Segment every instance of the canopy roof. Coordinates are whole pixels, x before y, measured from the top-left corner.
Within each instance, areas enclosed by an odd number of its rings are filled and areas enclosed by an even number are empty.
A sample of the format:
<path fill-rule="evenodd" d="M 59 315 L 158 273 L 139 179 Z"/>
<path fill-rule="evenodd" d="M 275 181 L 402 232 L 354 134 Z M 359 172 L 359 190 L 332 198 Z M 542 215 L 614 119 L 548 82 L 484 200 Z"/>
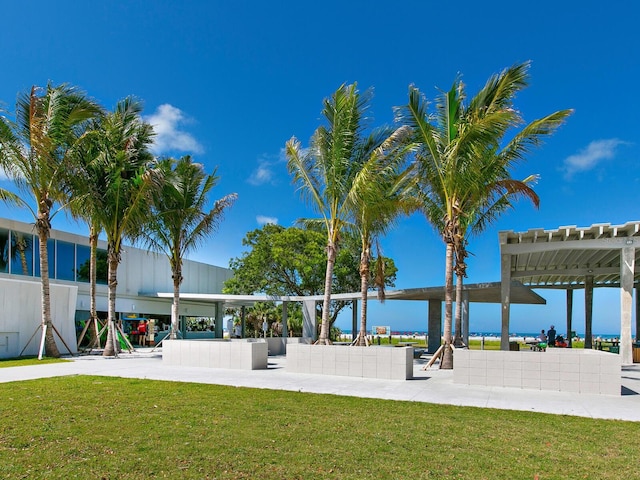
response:
<path fill-rule="evenodd" d="M 323 300 L 323 295 L 307 296 L 286 296 L 252 295 L 208 294 L 180 293 L 181 299 L 211 303 L 222 302 L 227 307 L 250 306 L 257 302 L 270 301 L 279 302 L 288 301 Z M 444 300 L 445 288 L 441 287 L 416 288 L 386 291 L 385 296 L 386 300 L 419 300 L 423 301 L 434 300 Z M 485 303 L 501 303 L 501 282 L 491 282 L 465 285 L 464 290 L 470 302 Z M 524 304 L 545 304 L 546 300 L 519 282 L 512 282 L 511 291 L 511 303 Z M 352 293 L 342 293 L 332 294 L 332 300 L 358 300 L 362 297 L 359 291 Z M 157 293 L 156 297 L 171 298 L 173 293 Z M 377 297 L 377 293 L 373 291 L 368 293 L 368 298 L 374 301 Z"/>
<path fill-rule="evenodd" d="M 520 233 L 505 231 L 499 232 L 501 255 L 511 255 L 510 278 L 532 288 L 546 288 L 571 289 L 584 288 L 586 277 L 593 277 L 593 287 L 620 287 L 621 263 L 621 249 L 627 247 L 636 247 L 640 245 L 640 222 L 636 221 L 621 225 L 597 224 L 587 227 L 566 226 L 553 230 L 533 229 Z M 640 271 L 634 270 L 634 284 L 637 285 L 640 279 Z M 640 248 L 635 248 L 635 265 L 640 261 Z"/>

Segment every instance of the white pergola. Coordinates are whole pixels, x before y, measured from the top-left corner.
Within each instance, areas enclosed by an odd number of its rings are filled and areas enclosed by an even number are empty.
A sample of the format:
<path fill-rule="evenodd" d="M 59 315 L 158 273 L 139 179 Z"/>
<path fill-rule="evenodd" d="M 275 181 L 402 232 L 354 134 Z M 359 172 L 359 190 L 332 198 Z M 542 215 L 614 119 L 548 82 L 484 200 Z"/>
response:
<path fill-rule="evenodd" d="M 632 323 L 633 289 L 638 286 L 640 272 L 636 269 L 640 256 L 640 222 L 636 221 L 621 225 L 597 224 L 584 228 L 568 226 L 552 230 L 534 229 L 519 233 L 508 231 L 500 231 L 502 326 L 501 324 L 502 349 L 507 350 L 512 293 L 511 288 L 512 281 L 516 280 L 533 289 L 561 289 L 567 291 L 567 331 L 571 332 L 571 320 L 574 289 L 585 289 L 585 347 L 591 349 L 593 289 L 600 287 L 620 288 L 621 315 L 620 320 L 620 356 L 623 364 L 632 364 Z M 636 334 L 640 336 L 639 319 L 636 314 Z M 636 311 L 638 311 L 638 295 L 636 295 Z"/>

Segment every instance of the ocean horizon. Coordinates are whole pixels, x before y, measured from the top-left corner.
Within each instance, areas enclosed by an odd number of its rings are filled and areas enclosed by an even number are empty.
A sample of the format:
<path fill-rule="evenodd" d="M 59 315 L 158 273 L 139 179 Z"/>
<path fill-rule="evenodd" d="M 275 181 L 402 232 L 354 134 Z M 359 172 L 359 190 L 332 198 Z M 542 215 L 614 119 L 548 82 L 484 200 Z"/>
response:
<path fill-rule="evenodd" d="M 394 336 L 411 337 L 426 336 L 428 332 L 420 330 L 409 331 L 407 330 L 392 330 L 390 335 Z M 500 339 L 502 333 L 496 332 L 470 332 L 469 337 L 480 338 L 480 337 Z M 537 337 L 540 332 L 513 332 L 508 335 L 511 337 Z M 610 339 L 619 337 L 619 333 L 594 333 L 592 338 Z M 351 329 L 341 329 L 342 335 L 352 335 L 353 333 Z M 584 333 L 580 332 L 575 332 L 575 337 L 584 338 Z M 375 336 L 379 336 L 369 330 L 368 334 Z M 558 331 L 559 336 L 564 334 Z M 379 335 L 383 337 L 387 335 Z"/>

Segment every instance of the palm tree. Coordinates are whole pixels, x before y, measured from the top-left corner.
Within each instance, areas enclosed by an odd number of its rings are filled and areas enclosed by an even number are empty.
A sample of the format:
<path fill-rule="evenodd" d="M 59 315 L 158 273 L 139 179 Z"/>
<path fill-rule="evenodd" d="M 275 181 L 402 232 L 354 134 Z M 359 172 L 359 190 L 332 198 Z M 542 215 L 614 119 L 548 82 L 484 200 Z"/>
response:
<path fill-rule="evenodd" d="M 91 214 L 94 226 L 101 228 L 107 237 L 108 287 L 108 334 L 103 356 L 116 356 L 118 348 L 115 303 L 117 283 L 117 270 L 121 259 L 122 243 L 125 238 L 134 241 L 142 232 L 143 226 L 149 220 L 152 191 L 161 186 L 161 174 L 153 164 L 153 158 L 148 149 L 153 139 L 153 128 L 141 119 L 142 104 L 129 97 L 119 102 L 113 111 L 102 118 L 95 132 L 98 153 L 89 165 L 88 180 L 98 180 L 93 186 Z"/>
<path fill-rule="evenodd" d="M 412 150 L 413 146 L 409 141 L 410 129 L 403 127 L 392 129 L 387 127 L 382 135 L 387 137 L 365 162 L 355 178 L 349 196 L 353 218 L 353 229 L 357 231 L 361 244 L 360 264 L 359 269 L 361 288 L 360 330 L 353 342 L 354 345 L 364 346 L 368 345 L 366 332 L 367 316 L 367 299 L 371 274 L 370 267 L 372 259 L 372 246 L 375 239 L 386 232 L 401 213 L 408 214 L 417 206 L 413 189 L 414 183 L 409 171 L 403 168 L 407 154 Z M 378 299 L 384 300 L 385 273 L 384 268 L 385 263 L 378 245 L 378 255 L 374 280 L 375 286 L 378 290 Z"/>
<path fill-rule="evenodd" d="M 34 86 L 27 92 L 17 96 L 15 123 L 0 115 L 0 164 L 22 194 L 30 196 L 35 204 L 34 209 L 27 197 L 5 191 L 1 198 L 29 209 L 34 218 L 35 226 L 39 241 L 39 256 L 42 291 L 42 313 L 41 324 L 46 356 L 60 357 L 53 335 L 54 326 L 51 321 L 49 268 L 47 246 L 52 219 L 57 212 L 52 213 L 55 203 L 63 206 L 68 202 L 67 179 L 70 150 L 84 131 L 88 121 L 100 112 L 100 107 L 75 88 L 65 84 L 58 86 L 48 84 L 46 88 Z M 40 350 L 39 358 L 43 357 Z"/>
<path fill-rule="evenodd" d="M 224 210 L 233 204 L 237 197 L 235 193 L 227 195 L 216 201 L 208 212 L 203 210 L 208 201 L 208 193 L 219 182 L 219 177 L 214 173 L 210 175 L 205 174 L 203 166 L 193 162 L 190 156 L 185 156 L 177 160 L 168 158 L 159 162 L 159 168 L 164 172 L 165 180 L 163 188 L 155 193 L 153 203 L 153 213 L 146 228 L 148 233 L 144 241 L 152 249 L 163 252 L 168 258 L 171 266 L 174 292 L 172 308 L 171 329 L 171 338 L 175 340 L 178 327 L 178 317 L 180 286 L 183 280 L 182 271 L 183 258 L 190 251 L 194 249 L 216 230 L 223 217 Z"/>
<path fill-rule="evenodd" d="M 103 146 L 102 116 L 92 121 L 82 139 L 75 146 L 73 150 L 73 173 L 70 177 L 70 190 L 72 198 L 68 205 L 68 210 L 73 218 L 85 221 L 89 227 L 90 256 L 89 261 L 90 305 L 90 317 L 88 325 L 93 327 L 93 339 L 90 347 L 100 348 L 100 331 L 97 313 L 96 288 L 97 282 L 97 252 L 99 234 L 102 230 L 98 220 L 98 211 L 102 207 L 96 186 L 101 183 L 104 177 L 103 167 L 97 160 Z M 82 339 L 82 335 L 78 340 L 78 347 Z"/>
<path fill-rule="evenodd" d="M 509 180 L 509 170 L 519 161 L 523 160 L 530 148 L 540 145 L 543 137 L 550 134 L 562 124 L 571 111 L 561 110 L 530 123 L 514 135 L 512 139 L 501 146 L 507 134 L 524 123 L 520 113 L 512 107 L 515 94 L 527 86 L 529 62 L 515 65 L 490 78 L 486 84 L 467 105 L 464 84 L 457 78 L 450 90 L 441 94 L 437 106 L 437 114 L 432 117 L 427 111 L 427 102 L 416 87 L 410 86 L 408 104 L 398 110 L 398 120 L 412 128 L 421 147 L 416 156 L 427 216 L 441 234 L 446 245 L 444 350 L 441 368 L 453 368 L 453 357 L 451 347 L 454 253 L 456 246 L 463 244 L 464 234 L 462 230 L 465 208 L 469 208 L 479 201 L 488 184 Z M 482 167 L 489 159 L 497 161 L 497 167 L 489 175 Z"/>
<path fill-rule="evenodd" d="M 362 167 L 362 162 L 366 159 L 383 143 L 387 136 L 381 131 L 366 139 L 362 136 L 365 126 L 365 114 L 371 98 L 371 89 L 363 94 L 358 93 L 356 84 L 340 86 L 330 98 L 324 100 L 324 106 L 322 113 L 327 122 L 327 126 L 321 126 L 314 132 L 309 149 L 302 149 L 300 142 L 294 136 L 286 143 L 286 153 L 288 160 L 288 170 L 306 198 L 320 215 L 327 235 L 327 266 L 325 278 L 321 329 L 318 344 L 330 344 L 329 338 L 331 289 L 333 274 L 342 232 L 349 222 L 351 214 L 348 198 L 355 176 Z"/>

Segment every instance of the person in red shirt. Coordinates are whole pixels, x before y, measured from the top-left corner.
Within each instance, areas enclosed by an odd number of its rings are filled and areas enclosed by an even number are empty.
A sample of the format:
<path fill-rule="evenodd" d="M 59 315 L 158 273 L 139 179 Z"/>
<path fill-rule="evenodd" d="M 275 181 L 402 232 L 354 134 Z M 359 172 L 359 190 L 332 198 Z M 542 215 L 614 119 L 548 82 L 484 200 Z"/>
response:
<path fill-rule="evenodd" d="M 144 320 L 139 323 L 137 332 L 138 334 L 138 341 L 139 345 L 144 346 L 146 343 L 147 325 L 146 320 Z"/>

